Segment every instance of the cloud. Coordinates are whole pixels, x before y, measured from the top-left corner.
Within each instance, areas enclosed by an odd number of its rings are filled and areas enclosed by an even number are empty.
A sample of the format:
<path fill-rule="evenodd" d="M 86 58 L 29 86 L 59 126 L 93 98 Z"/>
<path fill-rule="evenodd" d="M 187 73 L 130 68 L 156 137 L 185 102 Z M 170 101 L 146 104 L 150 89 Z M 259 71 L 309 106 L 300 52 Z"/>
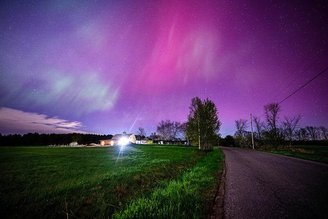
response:
<path fill-rule="evenodd" d="M 87 113 L 111 109 L 116 101 L 118 94 L 118 90 L 113 87 L 109 81 L 105 81 L 100 78 L 97 72 L 81 72 L 78 76 L 74 76 L 74 74 L 56 70 L 50 70 L 41 75 L 38 79 L 39 83 L 38 94 L 31 93 L 23 98 L 30 103 L 34 103 L 38 106 L 45 106 L 54 105 L 59 108 L 63 109 L 67 108 L 79 114 Z"/>
<path fill-rule="evenodd" d="M 33 132 L 42 133 L 87 133 L 79 129 L 83 127 L 82 126 L 81 122 L 75 121 L 71 122 L 66 120 L 55 117 L 50 117 L 46 115 L 37 113 L 23 111 L 4 107 L 0 107 L 0 133 L 4 134 L 19 133 L 21 134 L 26 133 L 35 133 Z"/>

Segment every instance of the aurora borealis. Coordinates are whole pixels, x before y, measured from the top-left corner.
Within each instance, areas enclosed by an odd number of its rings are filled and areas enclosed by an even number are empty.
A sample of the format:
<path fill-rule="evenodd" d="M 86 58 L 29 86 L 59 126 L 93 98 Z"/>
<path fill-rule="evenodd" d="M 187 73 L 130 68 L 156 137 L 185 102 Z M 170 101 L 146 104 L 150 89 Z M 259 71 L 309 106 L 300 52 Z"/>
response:
<path fill-rule="evenodd" d="M 104 134 L 136 131 L 138 127 L 144 127 L 148 133 L 155 131 L 159 121 L 167 119 L 183 122 L 187 119 L 191 97 L 211 98 L 217 106 L 222 124 L 221 131 L 223 135 L 234 133 L 234 120 L 242 118 L 248 119 L 250 113 L 263 117 L 263 106 L 268 103 L 280 101 L 328 65 L 328 6 L 324 1 L 205 1 L 182 0 L 164 1 L 91 1 L 56 0 L 52 1 L 1 1 L 0 14 L 0 133 L 53 132 L 64 132 L 79 131 Z M 328 73 L 325 73 L 281 104 L 283 116 L 301 114 L 301 125 L 328 126 Z"/>

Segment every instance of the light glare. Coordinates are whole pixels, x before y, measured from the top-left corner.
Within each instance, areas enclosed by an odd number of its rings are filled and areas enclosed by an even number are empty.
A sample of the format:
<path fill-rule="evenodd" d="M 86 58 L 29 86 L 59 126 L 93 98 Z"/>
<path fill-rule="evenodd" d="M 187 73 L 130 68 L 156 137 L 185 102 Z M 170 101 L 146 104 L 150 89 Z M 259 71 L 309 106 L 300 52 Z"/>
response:
<path fill-rule="evenodd" d="M 118 145 L 122 147 L 123 147 L 129 144 L 129 139 L 126 137 L 121 137 L 118 142 Z"/>

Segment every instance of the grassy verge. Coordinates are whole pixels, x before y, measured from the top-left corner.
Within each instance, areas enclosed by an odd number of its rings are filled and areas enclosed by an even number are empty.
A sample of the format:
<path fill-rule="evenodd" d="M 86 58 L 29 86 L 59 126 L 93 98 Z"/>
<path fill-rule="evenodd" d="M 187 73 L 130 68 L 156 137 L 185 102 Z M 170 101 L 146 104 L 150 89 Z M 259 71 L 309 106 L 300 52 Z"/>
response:
<path fill-rule="evenodd" d="M 274 148 L 270 148 L 266 149 L 266 151 L 277 154 L 300 158 L 303 159 L 315 161 L 326 163 L 328 163 L 328 146 L 305 145 L 304 145 L 299 145 L 295 146 L 285 147 Z"/>
<path fill-rule="evenodd" d="M 190 170 L 184 173 L 180 179 L 167 182 L 164 186 L 153 191 L 149 197 L 143 197 L 133 201 L 122 211 L 115 214 L 113 218 L 203 218 L 209 213 L 207 206 L 212 206 L 218 181 L 218 170 L 222 170 L 223 164 L 223 154 L 217 149 L 210 153 L 200 161 Z"/>
<path fill-rule="evenodd" d="M 170 180 L 177 179 L 187 171 L 202 163 L 205 158 L 210 157 L 194 148 L 136 146 L 124 151 L 123 155 L 115 148 L 49 148 L 45 147 L 33 148 L 24 147 L 6 148 L 0 148 L 0 214 L 6 218 L 20 217 L 55 218 L 67 217 L 88 218 L 110 218 L 115 212 L 123 210 L 128 204 L 142 196 L 148 196 L 153 194 L 154 189 L 169 184 Z"/>

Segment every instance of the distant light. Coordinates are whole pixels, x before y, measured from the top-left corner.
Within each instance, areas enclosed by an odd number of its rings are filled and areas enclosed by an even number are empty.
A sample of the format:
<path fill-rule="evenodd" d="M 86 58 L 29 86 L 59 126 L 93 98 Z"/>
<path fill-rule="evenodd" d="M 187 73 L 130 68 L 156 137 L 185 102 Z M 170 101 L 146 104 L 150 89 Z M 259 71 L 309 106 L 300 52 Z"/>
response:
<path fill-rule="evenodd" d="M 129 139 L 126 137 L 121 137 L 118 142 L 118 145 L 122 147 L 124 147 L 129 144 Z"/>

